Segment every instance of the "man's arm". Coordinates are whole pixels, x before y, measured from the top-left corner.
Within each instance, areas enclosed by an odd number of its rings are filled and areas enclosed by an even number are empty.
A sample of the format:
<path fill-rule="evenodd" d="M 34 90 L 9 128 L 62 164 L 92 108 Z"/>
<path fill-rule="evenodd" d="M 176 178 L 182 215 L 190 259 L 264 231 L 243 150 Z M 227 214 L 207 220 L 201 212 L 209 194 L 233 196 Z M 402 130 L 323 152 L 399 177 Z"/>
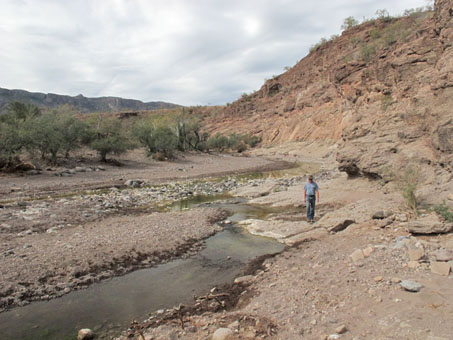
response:
<path fill-rule="evenodd" d="M 319 202 L 319 190 L 316 190 L 317 202 Z"/>
<path fill-rule="evenodd" d="M 304 188 L 304 202 L 306 202 L 306 191 Z"/>

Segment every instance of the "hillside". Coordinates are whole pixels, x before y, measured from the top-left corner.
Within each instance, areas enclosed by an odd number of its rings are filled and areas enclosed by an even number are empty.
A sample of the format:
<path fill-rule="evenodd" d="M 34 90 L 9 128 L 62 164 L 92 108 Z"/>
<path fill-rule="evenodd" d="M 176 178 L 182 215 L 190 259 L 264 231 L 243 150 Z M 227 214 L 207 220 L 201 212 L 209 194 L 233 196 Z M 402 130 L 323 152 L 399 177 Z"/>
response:
<path fill-rule="evenodd" d="M 415 13 L 399 18 L 383 18 L 367 22 L 344 31 L 341 36 L 326 42 L 313 49 L 311 53 L 286 72 L 269 80 L 256 92 L 246 95 L 224 108 L 214 108 L 203 114 L 211 131 L 227 132 L 247 132 L 262 136 L 264 145 L 270 146 L 292 142 L 322 142 L 335 147 L 340 169 L 352 176 L 363 175 L 370 178 L 383 178 L 391 168 L 399 168 L 411 163 L 426 167 L 425 174 L 431 182 L 440 181 L 446 183 L 451 180 L 453 164 L 453 45 L 452 0 L 436 0 L 434 12 Z"/>
<path fill-rule="evenodd" d="M 65 95 L 39 93 L 20 90 L 11 90 L 0 88 L 0 113 L 8 103 L 12 101 L 20 101 L 26 103 L 30 103 L 42 107 L 55 108 L 64 105 L 70 105 L 83 112 L 115 112 L 127 110 L 149 110 L 173 108 L 178 107 L 178 105 L 159 101 L 155 102 L 144 102 L 137 100 L 127 99 L 116 97 L 109 97 L 89 98 L 79 95 L 74 97 Z"/>

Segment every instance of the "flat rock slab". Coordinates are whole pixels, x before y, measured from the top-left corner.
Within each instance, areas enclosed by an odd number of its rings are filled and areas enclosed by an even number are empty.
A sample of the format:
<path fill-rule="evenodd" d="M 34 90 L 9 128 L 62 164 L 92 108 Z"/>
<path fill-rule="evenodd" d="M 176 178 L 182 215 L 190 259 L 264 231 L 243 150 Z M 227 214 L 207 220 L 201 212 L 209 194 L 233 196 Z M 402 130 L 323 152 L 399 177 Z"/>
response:
<path fill-rule="evenodd" d="M 450 263 L 446 262 L 442 262 L 432 261 L 431 264 L 431 272 L 439 275 L 448 276 L 450 272 L 451 268 L 451 267 Z"/>
<path fill-rule="evenodd" d="M 412 221 L 407 224 L 407 228 L 410 233 L 417 234 L 432 234 L 447 233 L 453 231 L 453 223 L 447 223 L 440 221 L 437 217 L 429 216 Z"/>
<path fill-rule="evenodd" d="M 411 292 L 419 292 L 423 287 L 423 285 L 418 282 L 409 280 L 404 280 L 400 282 L 400 286 L 405 290 Z"/>
<path fill-rule="evenodd" d="M 276 220 L 274 221 L 269 221 L 254 219 L 247 219 L 238 223 L 242 226 L 249 232 L 254 235 L 256 235 L 273 238 L 282 243 L 286 243 L 286 239 L 290 238 L 296 235 L 310 231 L 314 229 L 312 225 L 304 221 L 297 222 L 281 221 Z"/>

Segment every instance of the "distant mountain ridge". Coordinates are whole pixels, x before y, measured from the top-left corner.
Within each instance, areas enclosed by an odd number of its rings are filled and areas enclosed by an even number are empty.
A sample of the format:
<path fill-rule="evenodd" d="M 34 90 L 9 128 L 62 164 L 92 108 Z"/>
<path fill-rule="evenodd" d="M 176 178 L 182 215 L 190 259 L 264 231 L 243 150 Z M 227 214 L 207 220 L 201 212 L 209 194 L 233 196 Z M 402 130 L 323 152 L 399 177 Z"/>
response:
<path fill-rule="evenodd" d="M 152 102 L 143 102 L 139 100 L 127 99 L 116 97 L 107 97 L 89 98 L 82 95 L 75 96 L 61 95 L 50 93 L 29 92 L 24 90 L 0 88 L 0 111 L 1 113 L 9 102 L 16 101 L 33 104 L 41 107 L 56 108 L 62 105 L 68 104 L 78 109 L 82 112 L 116 112 L 130 110 L 138 111 L 145 110 L 166 109 L 179 107 L 180 105 L 160 101 Z"/>

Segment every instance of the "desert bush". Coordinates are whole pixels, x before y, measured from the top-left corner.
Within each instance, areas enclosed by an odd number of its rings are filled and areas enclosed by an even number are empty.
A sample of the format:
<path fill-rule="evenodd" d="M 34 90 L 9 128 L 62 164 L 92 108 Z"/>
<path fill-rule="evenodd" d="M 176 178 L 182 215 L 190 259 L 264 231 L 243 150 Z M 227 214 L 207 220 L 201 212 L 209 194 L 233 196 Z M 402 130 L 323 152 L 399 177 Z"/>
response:
<path fill-rule="evenodd" d="M 28 119 L 37 117 L 41 115 L 41 109 L 35 105 L 31 104 L 26 104 L 18 101 L 14 101 L 9 103 L 6 108 L 6 114 L 0 116 L 2 121 L 12 124 L 16 123 L 20 121 L 25 121 Z"/>
<path fill-rule="evenodd" d="M 203 132 L 201 123 L 192 119 L 187 119 L 179 118 L 176 125 L 176 134 L 178 138 L 178 149 L 181 151 L 191 150 L 195 150 L 202 151 L 204 148 L 209 135 L 207 132 Z"/>
<path fill-rule="evenodd" d="M 453 212 L 444 202 L 443 204 L 437 205 L 433 207 L 433 210 L 446 221 L 449 222 L 453 222 Z"/>
<path fill-rule="evenodd" d="M 173 157 L 174 152 L 177 148 L 178 144 L 178 138 L 172 129 L 168 126 L 159 126 L 154 130 L 153 137 L 153 152 L 162 154 L 165 158 L 169 158 Z"/>
<path fill-rule="evenodd" d="M 382 111 L 386 111 L 389 106 L 393 103 L 393 96 L 392 98 L 391 94 L 386 94 L 381 97 L 381 107 Z"/>
<path fill-rule="evenodd" d="M 375 13 L 378 19 L 383 20 L 381 21 L 387 22 L 391 20 L 391 16 L 390 16 L 388 11 L 385 9 L 378 9 Z"/>
<path fill-rule="evenodd" d="M 373 44 L 363 44 L 360 49 L 360 57 L 363 61 L 368 62 L 369 62 L 373 55 L 375 55 L 376 51 L 376 46 Z"/>
<path fill-rule="evenodd" d="M 414 165 L 409 165 L 399 172 L 395 174 L 398 184 L 400 190 L 406 202 L 407 207 L 413 211 L 414 213 L 418 214 L 418 203 L 416 193 L 417 187 L 419 184 L 420 176 L 420 172 L 418 167 Z"/>
<path fill-rule="evenodd" d="M 348 16 L 350 17 L 345 18 L 341 27 L 342 30 L 346 30 L 358 25 L 359 24 L 358 20 L 357 20 L 352 16 Z"/>
<path fill-rule="evenodd" d="M 218 133 L 208 139 L 207 142 L 207 148 L 210 150 L 216 150 L 221 152 L 225 150 L 230 146 L 228 137 L 225 136 L 219 133 Z"/>
<path fill-rule="evenodd" d="M 25 148 L 33 155 L 36 151 L 40 153 L 41 159 L 51 162 L 52 164 L 56 164 L 58 155 L 63 149 L 64 139 L 62 131 L 59 125 L 59 120 L 56 113 L 49 113 L 28 120 L 24 123 L 23 138 Z"/>
<path fill-rule="evenodd" d="M 134 147 L 134 145 L 129 139 L 126 131 L 122 128 L 121 123 L 118 119 L 112 118 L 104 118 L 99 114 L 96 119 L 90 121 L 90 140 L 89 145 L 92 149 L 97 151 L 100 157 L 101 161 L 106 162 L 107 160 L 107 155 L 112 154 L 119 155 Z"/>
<path fill-rule="evenodd" d="M 19 132 L 19 128 L 14 125 L 9 125 L 3 122 L 0 122 L 0 168 L 9 168 L 12 164 L 14 160 L 18 157 L 23 146 L 23 141 Z"/>

